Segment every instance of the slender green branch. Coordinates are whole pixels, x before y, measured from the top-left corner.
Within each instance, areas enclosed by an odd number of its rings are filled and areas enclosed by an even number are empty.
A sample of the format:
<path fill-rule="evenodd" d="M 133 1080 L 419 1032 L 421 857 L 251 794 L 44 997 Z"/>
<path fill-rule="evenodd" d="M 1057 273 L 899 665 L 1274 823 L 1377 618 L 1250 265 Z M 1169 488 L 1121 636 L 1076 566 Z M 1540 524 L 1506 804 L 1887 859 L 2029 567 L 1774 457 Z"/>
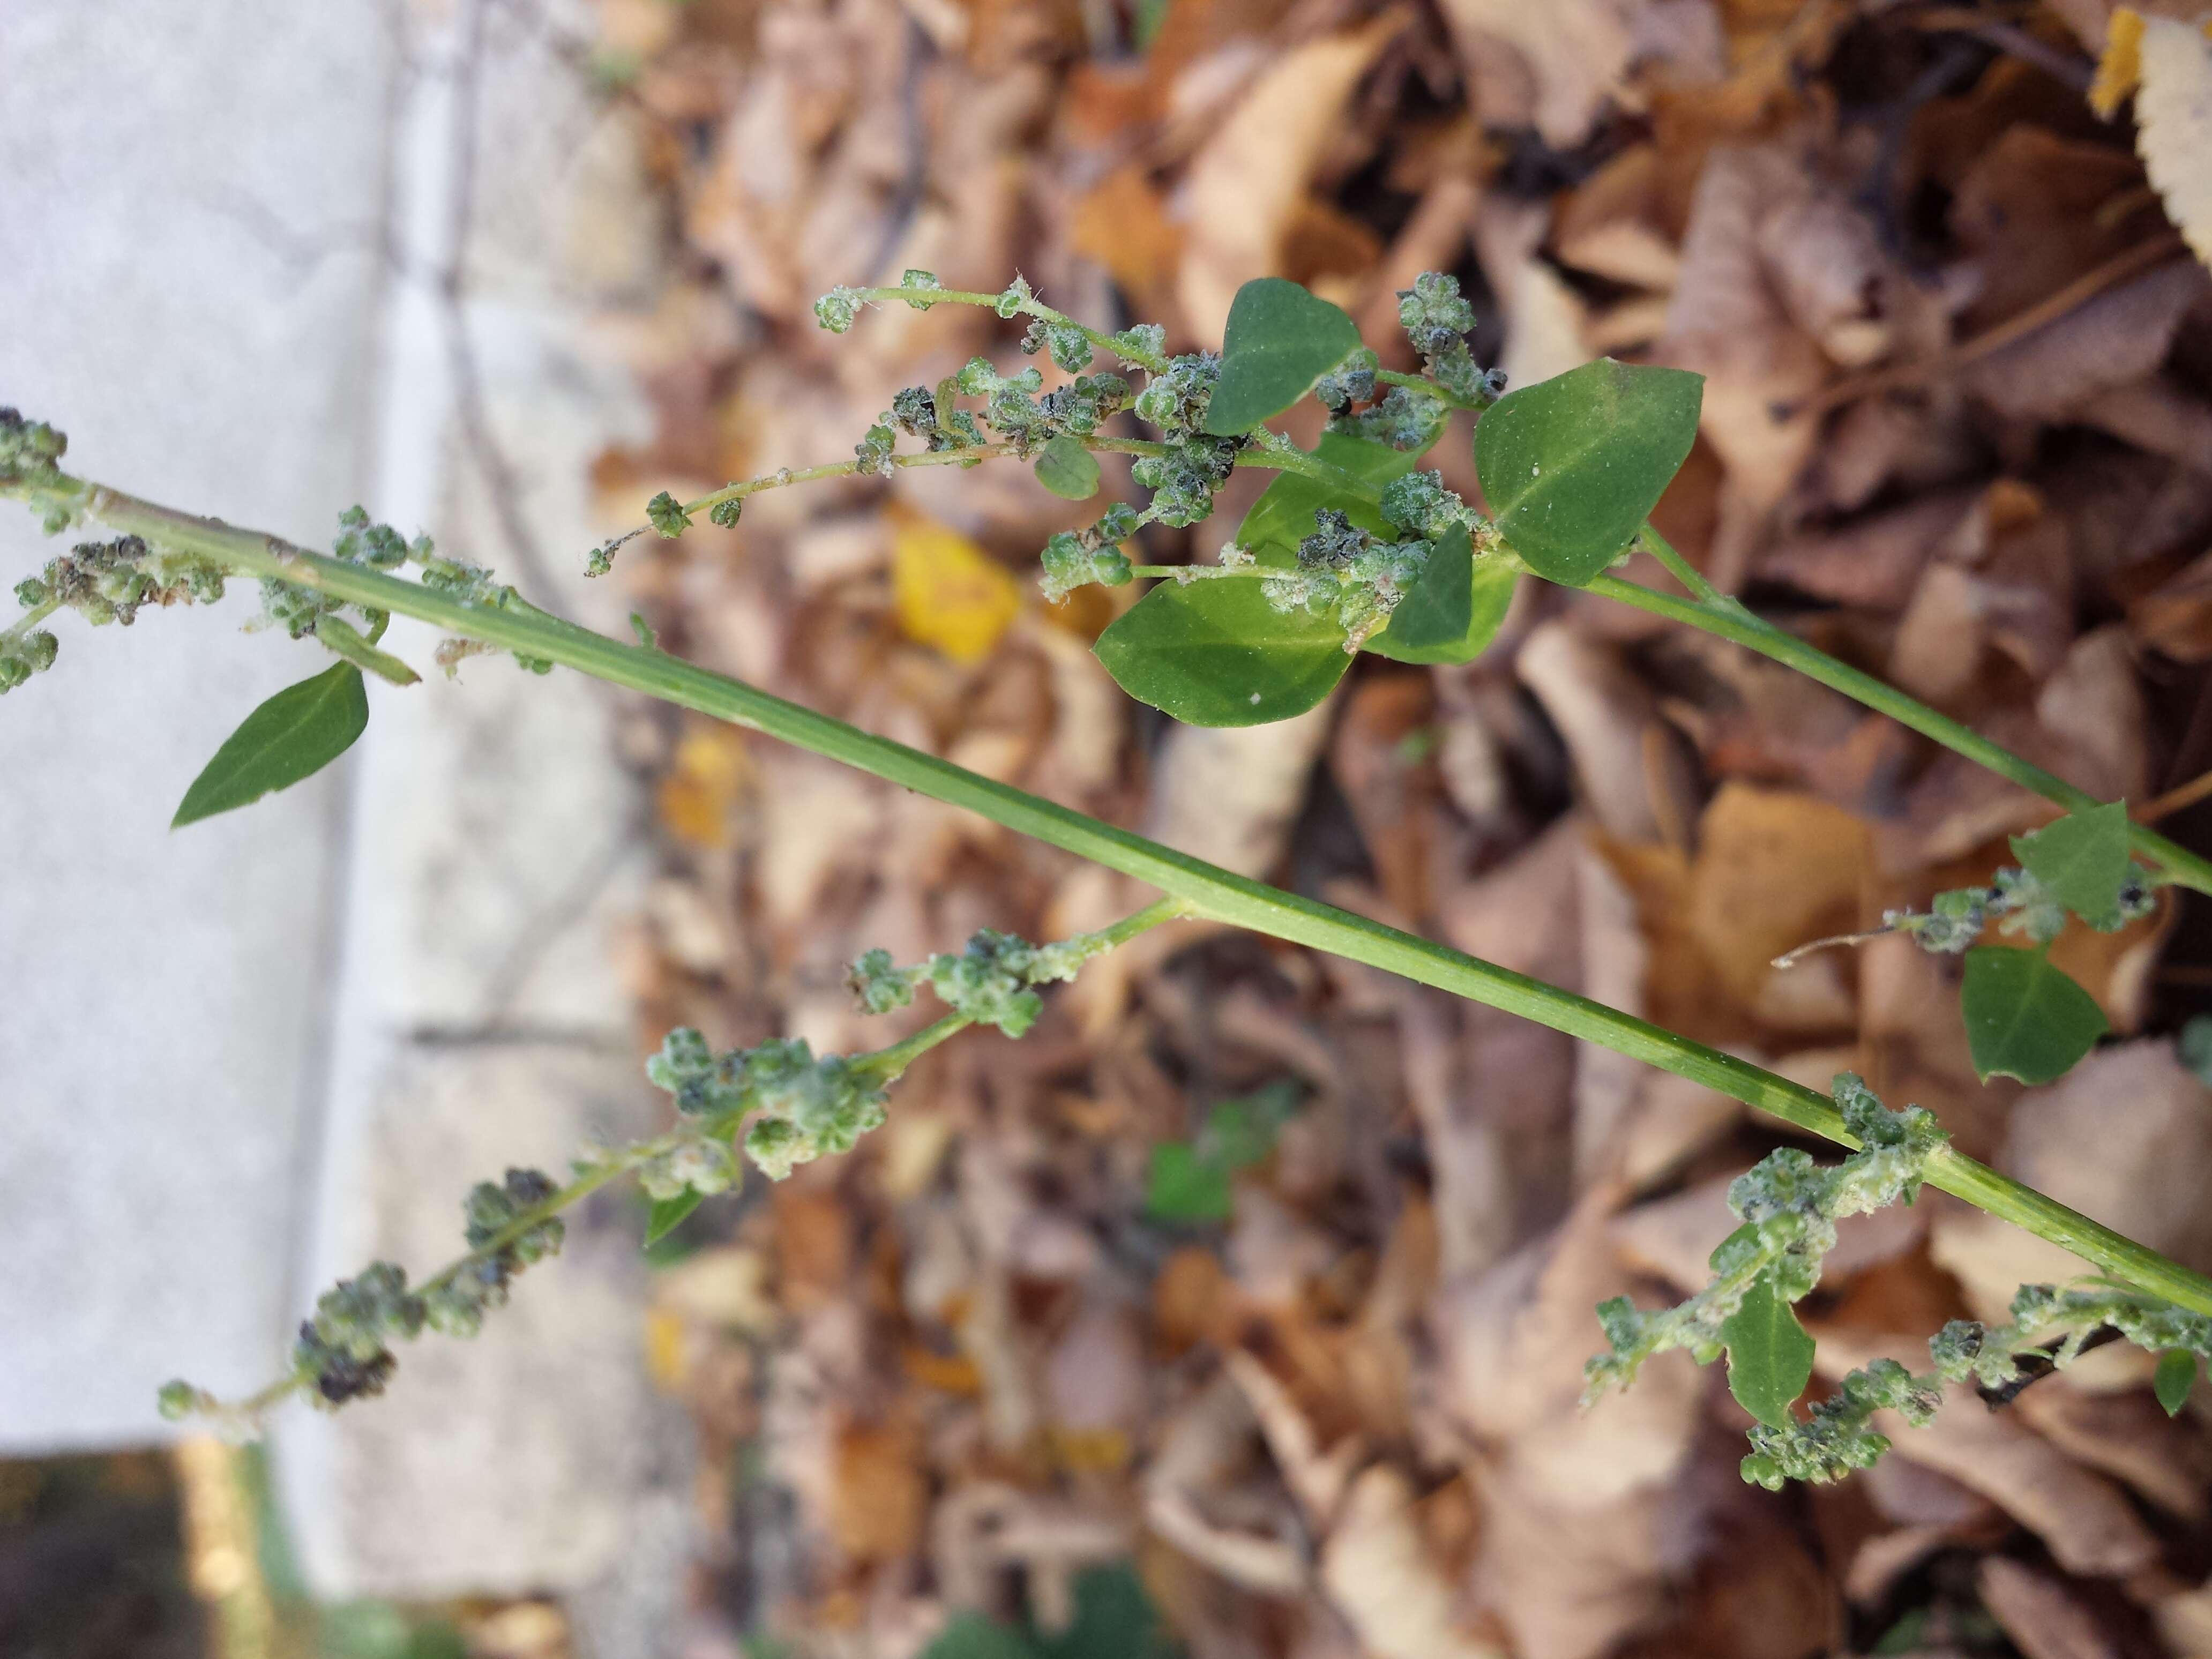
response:
<path fill-rule="evenodd" d="M 876 474 L 877 465 L 858 459 L 796 470 L 787 468 L 728 485 L 682 505 L 687 516 L 709 513 L 716 507 L 770 489 L 839 477 Z M 925 452 L 895 453 L 887 458 L 889 465 L 900 468 L 974 465 L 988 459 L 1028 457 L 1035 447 L 1008 442 L 995 442 L 965 448 Z M 1094 452 L 1139 456 L 1160 454 L 1164 446 L 1147 441 L 1092 435 L 1080 440 L 1085 447 Z M 643 533 L 643 527 L 629 534 Z"/>
<path fill-rule="evenodd" d="M 2098 799 L 1877 678 L 1829 656 L 1711 587 L 1648 525 L 1642 532 L 1643 543 L 1694 593 L 1702 588 L 1708 597 L 1685 600 L 1607 574 L 1590 583 L 1590 591 L 1736 642 L 1806 675 L 2070 811 L 2100 804 Z M 2173 881 L 2200 892 L 2212 894 L 2212 863 L 2142 824 L 2130 824 L 2130 841 L 2138 853 L 2160 864 Z"/>
<path fill-rule="evenodd" d="M 1429 376 L 1379 368 L 1374 372 L 1377 382 L 1402 387 L 1425 394 L 1456 410 L 1479 411 L 1488 407 L 1494 398 L 1468 398 L 1455 392 Z"/>
<path fill-rule="evenodd" d="M 991 307 L 1003 316 L 1026 315 L 1052 325 L 1077 331 L 1097 349 L 1152 373 L 1159 373 L 1167 368 L 1167 358 L 1158 353 L 1139 349 L 1127 337 L 1120 339 L 1082 324 L 1028 295 L 1009 305 L 1006 295 L 929 288 L 876 287 L 845 289 L 842 292 L 855 301 L 929 305 L 943 302 Z"/>
<path fill-rule="evenodd" d="M 488 1261 L 585 1197 L 678 1146 L 696 1133 L 680 1131 L 626 1147 L 535 1204 L 524 1208 L 483 1243 L 453 1260 L 416 1288 L 416 1295 L 424 1297 L 453 1284 L 473 1267 Z M 270 1409 L 313 1384 L 313 1377 L 307 1370 L 298 1369 L 234 1404 L 206 1407 L 219 1415 L 234 1415 L 250 1424 Z"/>
<path fill-rule="evenodd" d="M 1590 1000 L 1366 918 L 1237 875 L 1147 839 L 657 651 L 621 642 L 528 610 L 471 605 L 379 573 L 307 552 L 274 537 L 183 514 L 103 487 L 69 479 L 60 487 L 77 507 L 117 527 L 206 557 L 235 571 L 298 583 L 358 605 L 410 616 L 498 647 L 542 659 L 799 746 L 986 818 L 1150 884 L 1187 902 L 1191 913 L 1348 958 L 1519 1015 L 1686 1078 L 1829 1139 L 1856 1146 L 1832 1101 L 1800 1084 Z M 1947 1151 L 1929 1161 L 1929 1182 L 2068 1249 L 2096 1267 L 2190 1310 L 2212 1314 L 2212 1281 L 1996 1172 Z"/>
<path fill-rule="evenodd" d="M 10 647 L 26 641 L 40 625 L 62 608 L 63 601 L 57 596 L 50 596 L 23 613 L 7 627 L 0 629 L 0 652 L 4 652 Z"/>
<path fill-rule="evenodd" d="M 672 1132 L 594 1157 L 568 1183 L 514 1211 L 507 1222 L 412 1290 L 418 1301 L 430 1300 L 478 1268 L 495 1261 L 589 1194 L 683 1148 L 705 1141 L 727 1146 L 755 1108 L 750 1103 L 690 1118 Z M 865 1079 L 862 1086 L 878 1090 L 896 1080 L 921 1055 L 978 1022 L 972 1013 L 951 1012 L 882 1049 L 847 1057 L 847 1073 Z M 1158 901 L 1103 928 L 1072 941 L 1077 963 L 1116 947 L 1158 925 L 1190 914 L 1190 906 L 1177 898 Z M 297 1364 L 290 1373 L 232 1407 L 214 1401 L 184 1385 L 175 1385 L 190 1401 L 191 1409 L 252 1420 L 285 1399 L 313 1385 L 314 1375 L 307 1366 Z"/>
<path fill-rule="evenodd" d="M 1705 578 L 1704 574 L 1647 522 L 1638 533 L 1642 545 L 1697 601 L 1708 607 L 1726 607 L 1729 600 Z"/>

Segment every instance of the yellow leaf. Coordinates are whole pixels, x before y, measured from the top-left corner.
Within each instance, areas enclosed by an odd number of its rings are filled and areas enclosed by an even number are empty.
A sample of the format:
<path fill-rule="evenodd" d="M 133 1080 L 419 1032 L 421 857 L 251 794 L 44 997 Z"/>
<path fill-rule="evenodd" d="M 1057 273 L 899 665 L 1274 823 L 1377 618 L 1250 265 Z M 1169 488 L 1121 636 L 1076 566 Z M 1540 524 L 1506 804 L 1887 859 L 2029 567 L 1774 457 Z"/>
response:
<path fill-rule="evenodd" d="M 934 647 L 959 664 L 975 663 L 988 654 L 1021 609 L 1021 593 L 1017 580 L 965 535 L 915 515 L 903 520 L 895 536 L 893 568 L 896 605 L 900 625 L 908 638 Z"/>
<path fill-rule="evenodd" d="M 2150 181 L 2163 198 L 2166 213 L 2200 260 L 2212 266 L 2212 25 L 2183 23 L 2167 17 L 2138 18 L 2134 27 L 2140 40 L 2140 83 L 2135 104 L 2137 148 Z M 2118 15 L 2115 15 L 2113 39 L 2119 37 Z"/>
<path fill-rule="evenodd" d="M 671 1311 L 657 1309 L 647 1311 L 646 1328 L 646 1359 L 648 1374 L 654 1384 L 665 1393 L 679 1393 L 689 1373 L 686 1334 L 682 1320 Z"/>
<path fill-rule="evenodd" d="M 2100 118 L 2110 121 L 2140 82 L 2144 20 L 2141 15 L 2125 7 L 2116 9 L 2109 20 L 2107 39 L 2087 100 Z"/>
<path fill-rule="evenodd" d="M 740 736 L 725 727 L 691 730 L 680 741 L 670 769 L 660 780 L 657 793 L 660 820 L 674 836 L 696 847 L 714 851 L 729 844 L 732 817 L 744 792 L 750 764 Z"/>

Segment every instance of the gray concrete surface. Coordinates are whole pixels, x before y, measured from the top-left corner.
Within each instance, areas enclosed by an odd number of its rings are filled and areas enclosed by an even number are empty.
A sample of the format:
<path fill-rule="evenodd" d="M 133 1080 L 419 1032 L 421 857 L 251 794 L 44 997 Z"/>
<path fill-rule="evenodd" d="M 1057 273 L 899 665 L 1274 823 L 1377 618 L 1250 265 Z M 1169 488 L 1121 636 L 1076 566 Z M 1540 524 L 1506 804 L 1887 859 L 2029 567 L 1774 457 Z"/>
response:
<path fill-rule="evenodd" d="M 250 811 L 168 836 L 167 812 L 199 763 L 260 696 L 319 665 L 314 647 L 237 632 L 254 605 L 243 592 L 216 614 L 151 613 L 127 634 L 62 625 L 63 660 L 0 710 L 0 1450 L 152 1439 L 151 1390 L 172 1373 L 232 1393 L 264 1381 L 317 1288 L 380 1255 L 426 1274 L 456 1252 L 466 1187 L 520 1162 L 559 1172 L 586 1133 L 626 1139 L 650 1120 L 606 938 L 642 878 L 635 787 L 613 759 L 614 698 L 570 675 L 537 678 L 493 656 L 404 691 L 373 685 L 369 732 L 332 774 Z M 623 130 L 595 107 L 541 27 L 559 8 L 220 0 L 197 6 L 24 0 L 0 13 L 0 65 L 14 118 L 0 135 L 0 213 L 11 228 L 11 293 L 29 293 L 40 326 L 0 335 L 0 398 L 71 428 L 74 462 L 143 492 L 318 542 L 349 501 L 528 585 L 580 618 L 622 627 L 619 597 L 576 576 L 590 542 L 587 463 L 610 437 L 640 435 L 646 414 L 622 370 L 582 344 L 592 313 L 652 301 L 657 248 Z M 644 1382 L 636 1216 L 613 1198 L 575 1217 L 564 1256 L 534 1271 L 477 1342 L 414 1344 L 386 1399 L 327 1418 L 295 1407 L 274 1429 L 277 1486 L 309 1581 L 327 1595 L 567 1591 L 595 1651 L 667 1651 L 687 1540 L 684 1425 Z M 47 555 L 21 522 L 0 516 L 0 573 L 11 581 Z M 465 368 L 440 280 L 464 243 Z M 435 637 L 400 623 L 386 643 L 428 671 Z"/>
<path fill-rule="evenodd" d="M 254 605 L 242 593 L 216 612 L 149 612 L 130 629 L 58 626 L 63 653 L 53 672 L 0 702 L 0 1449 L 18 1452 L 148 1439 L 152 1389 L 179 1371 L 231 1391 L 265 1376 L 292 1297 L 294 1253 L 316 1110 L 345 774 L 329 775 L 258 810 L 169 834 L 167 817 L 201 763 L 262 696 L 319 666 L 317 647 L 238 632 Z M 362 236 L 383 211 L 391 47 L 379 6 L 359 0 L 307 9 L 273 0 L 199 5 L 20 0 L 0 9 L 0 224 L 7 227 L 0 398 L 67 429 L 74 463 L 131 489 L 313 539 L 364 486 L 381 271 Z M 0 592 L 56 551 L 12 506 L 0 514 Z"/>

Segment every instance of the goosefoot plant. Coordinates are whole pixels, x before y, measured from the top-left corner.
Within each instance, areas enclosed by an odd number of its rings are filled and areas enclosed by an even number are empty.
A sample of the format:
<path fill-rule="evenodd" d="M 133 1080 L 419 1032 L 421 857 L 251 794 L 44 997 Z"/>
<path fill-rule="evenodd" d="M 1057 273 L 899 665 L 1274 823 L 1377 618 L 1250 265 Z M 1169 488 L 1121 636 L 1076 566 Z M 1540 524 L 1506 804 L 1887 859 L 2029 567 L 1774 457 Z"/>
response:
<path fill-rule="evenodd" d="M 393 614 L 446 630 L 440 665 L 501 651 L 534 673 L 562 666 L 799 745 L 1120 872 L 1165 896 L 1102 933 L 1041 946 L 989 931 L 916 967 L 871 950 L 851 975 L 860 1007 L 886 1012 L 927 986 L 950 1012 L 904 1040 L 869 1054 L 816 1056 L 802 1041 L 717 1053 L 697 1031 L 672 1031 L 647 1073 L 675 1098 L 677 1128 L 624 1148 L 586 1148 L 564 1186 L 533 1170 L 479 1184 L 465 1200 L 466 1254 L 418 1286 L 381 1261 L 321 1296 L 277 1382 L 236 1406 L 174 1382 L 160 1403 L 242 1430 L 293 1393 L 331 1407 L 384 1388 L 398 1339 L 472 1333 L 523 1268 L 559 1249 L 563 1208 L 619 1176 L 635 1176 L 652 1201 L 648 1243 L 738 1177 L 738 1149 L 770 1178 L 852 1145 L 884 1118 L 888 1090 L 917 1055 L 973 1024 L 1019 1037 L 1040 1012 L 1039 988 L 1162 921 L 1200 917 L 1338 955 L 1530 1018 L 1708 1086 L 1851 1151 L 1838 1165 L 1778 1150 L 1734 1184 L 1729 1200 L 1743 1224 L 1712 1255 L 1713 1283 L 1678 1308 L 1642 1311 L 1620 1298 L 1597 1310 L 1607 1350 L 1587 1367 L 1592 1399 L 1669 1348 L 1727 1363 L 1729 1387 L 1754 1419 L 1747 1480 L 1832 1480 L 1886 1449 L 1875 1413 L 1925 1423 L 1951 1382 L 2000 1401 L 2094 1343 L 2121 1338 L 2159 1352 L 2156 1394 L 2176 1411 L 2212 1348 L 2212 1281 L 1955 1152 L 1929 1112 L 1890 1109 L 1850 1074 L 1827 1096 L 1614 1009 L 1378 922 L 1257 882 L 674 658 L 639 617 L 633 645 L 553 618 L 487 572 L 349 510 L 329 554 L 157 505 L 64 471 L 61 433 L 0 410 L 0 492 L 24 501 L 51 533 L 105 526 L 16 588 L 25 614 L 0 635 L 0 690 L 52 666 L 56 611 L 130 626 L 147 606 L 216 601 L 233 578 L 258 583 L 262 625 L 317 639 L 339 660 L 253 711 L 185 793 L 176 823 L 237 807 L 314 773 L 357 738 L 369 714 L 365 676 L 404 687 L 418 676 L 380 645 Z M 981 356 L 939 382 L 902 390 L 847 460 L 742 481 L 689 502 L 656 495 L 645 525 L 591 551 L 586 568 L 603 574 L 637 535 L 680 538 L 699 516 L 732 527 L 751 495 L 813 480 L 1018 458 L 1064 498 L 1098 493 L 1101 455 L 1127 456 L 1144 507 L 1118 501 L 1041 550 L 1042 591 L 1153 583 L 1097 641 L 1097 654 L 1124 690 L 1184 722 L 1220 726 L 1276 721 L 1317 705 L 1363 650 L 1413 664 L 1467 662 L 1490 643 L 1522 577 L 1582 588 L 1732 641 L 1797 670 L 2051 801 L 2063 815 L 2014 843 L 2018 866 L 1881 922 L 1932 951 L 1964 954 L 1964 1007 L 1977 1068 L 2039 1083 L 2063 1073 L 2105 1030 L 2095 1004 L 2046 954 L 2069 916 L 2108 929 L 2143 913 L 2166 884 L 2212 894 L 2212 865 L 1963 726 L 1819 651 L 1712 587 L 1646 520 L 1695 439 L 1703 383 L 1686 372 L 1601 361 L 1510 394 L 1469 353 L 1473 314 L 1451 276 L 1425 274 L 1399 298 L 1420 373 L 1386 371 L 1345 312 L 1291 283 L 1263 277 L 1238 291 L 1221 351 L 1170 356 L 1157 325 L 1103 333 L 1044 305 L 1019 278 L 1000 294 L 955 291 L 912 270 L 893 289 L 836 289 L 816 306 L 823 326 L 842 334 L 875 304 L 981 306 L 1028 324 L 1020 348 L 1052 362 L 1008 375 Z M 1912 1198 L 1933 1185 L 2069 1250 L 2097 1273 L 2075 1287 L 2026 1286 L 2002 1327 L 1956 1321 L 1934 1337 L 1927 1374 L 1886 1359 L 1846 1377 L 1834 1397 L 1801 1409 L 1814 1349 L 1793 1308 L 1816 1285 L 1839 1218 Z M 1277 473 L 1212 565 L 1145 565 L 1127 551 L 1146 525 L 1194 525 L 1237 467 Z M 1479 512 L 1418 464 L 1462 412 L 1475 414 L 1474 459 L 1489 511 Z M 1265 424 L 1309 396 L 1328 411 L 1319 444 L 1304 449 Z M 1640 548 L 1685 589 L 1675 597 L 1613 574 Z"/>

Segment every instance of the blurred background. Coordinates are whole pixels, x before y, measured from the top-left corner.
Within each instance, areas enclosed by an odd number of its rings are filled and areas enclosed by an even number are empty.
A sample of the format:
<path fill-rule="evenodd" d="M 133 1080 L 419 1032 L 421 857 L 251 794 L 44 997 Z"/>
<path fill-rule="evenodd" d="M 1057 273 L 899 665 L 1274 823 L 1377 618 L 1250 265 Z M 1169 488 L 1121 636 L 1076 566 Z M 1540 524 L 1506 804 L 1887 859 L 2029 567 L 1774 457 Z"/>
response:
<path fill-rule="evenodd" d="M 1119 694 L 1086 647 L 1132 591 L 1037 599 L 1036 549 L 1089 517 L 1012 467 L 776 491 L 585 583 L 583 556 L 652 495 L 843 457 L 893 393 L 1019 337 L 986 311 L 870 312 L 842 338 L 813 326 L 814 296 L 918 266 L 983 290 L 1019 274 L 1073 315 L 1212 346 L 1239 283 L 1285 274 L 1346 307 L 1396 368 L 1395 289 L 1449 270 L 1478 304 L 1478 354 L 1525 385 L 1607 352 L 1705 373 L 1704 433 L 1657 522 L 1723 587 L 2202 850 L 2212 836 L 2212 47 L 2174 49 L 2131 106 L 2105 0 L 117 0 L 0 9 L 0 219 L 10 227 L 0 397 L 66 429 L 88 476 L 318 545 L 354 501 L 602 629 L 639 610 L 683 655 L 1208 857 L 1568 985 L 1821 1086 L 1842 1066 L 1937 1112 L 1961 1146 L 2195 1267 L 2212 1268 L 2212 1092 L 2185 1024 L 2212 1006 L 2212 939 L 2201 900 L 2055 946 L 2117 1035 L 2057 1085 L 1976 1083 L 1950 961 L 1890 938 L 1776 974 L 1776 952 L 1985 875 L 2049 809 L 1817 687 L 1707 638 L 1533 582 L 1483 659 L 1437 671 L 1365 659 L 1312 715 L 1243 733 L 1175 728 Z M 641 1204 L 604 1193 L 477 1342 L 415 1344 L 387 1396 L 239 1449 L 165 1429 L 153 1391 L 177 1373 L 228 1395 L 267 1381 L 318 1287 L 381 1255 L 422 1272 L 453 1255 L 467 1185 L 659 1121 L 638 1063 L 669 1026 L 872 1047 L 842 982 L 861 949 L 914 961 L 984 925 L 1058 938 L 1142 902 L 1102 872 L 797 752 L 495 656 L 375 702 L 357 753 L 299 790 L 170 836 L 173 800 L 248 708 L 316 665 L 313 647 L 238 632 L 245 603 L 83 633 L 0 722 L 0 1654 L 792 1659 L 1596 1659 L 1602 1655 L 2212 1656 L 2212 1420 L 2157 1409 L 2144 1356 L 2106 1347 L 1996 1413 L 1966 1401 L 1845 1486 L 1770 1496 L 1736 1479 L 1744 1419 L 1718 1377 L 1674 1357 L 1587 1415 L 1576 1404 L 1600 1299 L 1701 1285 L 1729 1179 L 1787 1137 L 1726 1100 L 1499 1015 L 1330 959 L 1229 933 L 1157 934 L 1091 968 L 1021 1043 L 973 1034 L 927 1056 L 860 1151 L 713 1202 L 642 1255 Z M 1826 1378 L 2070 1268 L 2045 1247 L 1934 1194 L 1850 1224 L 1807 1314 Z M 1143 532 L 1148 560 L 1211 557 L 1261 481 L 1239 477 L 1206 525 Z M 9 584 L 49 555 L 21 515 L 0 520 Z M 1475 495 L 1463 428 L 1431 460 Z"/>

